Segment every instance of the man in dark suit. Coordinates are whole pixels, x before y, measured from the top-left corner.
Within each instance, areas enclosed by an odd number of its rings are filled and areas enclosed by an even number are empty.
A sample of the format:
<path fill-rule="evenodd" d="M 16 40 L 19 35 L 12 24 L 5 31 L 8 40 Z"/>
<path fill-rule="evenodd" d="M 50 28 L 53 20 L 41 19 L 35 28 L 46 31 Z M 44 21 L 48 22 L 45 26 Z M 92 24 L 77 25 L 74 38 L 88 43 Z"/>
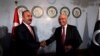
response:
<path fill-rule="evenodd" d="M 30 11 L 28 10 L 26 10 L 23 12 L 22 13 L 23 20 L 22 18 L 22 24 L 20 24 L 20 25 L 16 27 L 16 35 L 15 33 L 16 37 L 16 55 L 19 56 L 36 56 L 37 55 L 37 51 L 40 46 L 40 44 L 37 37 L 35 32 L 34 27 L 33 27 L 30 25 L 32 21 L 32 15 Z"/>
<path fill-rule="evenodd" d="M 77 29 L 75 26 L 69 25 L 67 23 L 67 16 L 63 14 L 60 15 L 58 20 L 60 25 L 62 25 L 60 27 L 56 28 L 54 35 L 49 39 L 45 41 L 42 41 L 42 44 L 45 48 L 45 45 L 48 45 L 55 40 L 56 40 L 56 52 L 57 54 L 55 55 L 60 56 L 58 55 L 67 56 L 75 56 L 76 53 L 75 53 L 77 49 L 80 45 L 82 42 L 81 38 Z"/>

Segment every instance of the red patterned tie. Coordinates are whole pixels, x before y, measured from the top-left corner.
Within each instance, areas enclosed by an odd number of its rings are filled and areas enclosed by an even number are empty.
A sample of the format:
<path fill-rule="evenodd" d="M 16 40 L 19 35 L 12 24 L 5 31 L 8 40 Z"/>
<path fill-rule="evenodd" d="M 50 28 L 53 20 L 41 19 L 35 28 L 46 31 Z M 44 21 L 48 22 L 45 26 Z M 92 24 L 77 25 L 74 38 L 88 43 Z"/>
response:
<path fill-rule="evenodd" d="M 64 44 L 64 43 L 65 39 L 64 41 L 65 37 L 65 27 L 62 27 L 62 44 Z"/>

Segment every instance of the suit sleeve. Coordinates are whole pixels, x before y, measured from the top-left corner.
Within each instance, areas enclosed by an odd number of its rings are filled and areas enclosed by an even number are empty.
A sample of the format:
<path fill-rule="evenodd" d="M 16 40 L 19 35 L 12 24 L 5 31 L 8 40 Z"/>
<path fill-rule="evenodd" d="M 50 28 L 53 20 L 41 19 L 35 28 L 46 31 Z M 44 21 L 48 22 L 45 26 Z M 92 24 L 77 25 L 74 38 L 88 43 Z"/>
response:
<path fill-rule="evenodd" d="M 74 27 L 73 30 L 73 41 L 75 42 L 72 43 L 74 48 L 78 48 L 82 42 L 81 36 L 80 35 L 76 27 Z"/>
<path fill-rule="evenodd" d="M 56 40 L 57 28 L 56 30 L 52 36 L 47 40 L 46 41 L 47 46 L 48 45 L 54 41 L 55 40 Z"/>

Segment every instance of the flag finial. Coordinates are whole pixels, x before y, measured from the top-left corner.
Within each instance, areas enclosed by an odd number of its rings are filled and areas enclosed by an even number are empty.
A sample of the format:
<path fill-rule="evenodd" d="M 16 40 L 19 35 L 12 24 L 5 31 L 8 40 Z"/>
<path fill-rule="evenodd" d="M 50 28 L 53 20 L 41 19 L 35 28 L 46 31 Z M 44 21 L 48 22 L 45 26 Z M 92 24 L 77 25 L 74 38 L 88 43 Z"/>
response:
<path fill-rule="evenodd" d="M 16 0 L 15 1 L 16 6 L 18 3 L 18 1 Z"/>

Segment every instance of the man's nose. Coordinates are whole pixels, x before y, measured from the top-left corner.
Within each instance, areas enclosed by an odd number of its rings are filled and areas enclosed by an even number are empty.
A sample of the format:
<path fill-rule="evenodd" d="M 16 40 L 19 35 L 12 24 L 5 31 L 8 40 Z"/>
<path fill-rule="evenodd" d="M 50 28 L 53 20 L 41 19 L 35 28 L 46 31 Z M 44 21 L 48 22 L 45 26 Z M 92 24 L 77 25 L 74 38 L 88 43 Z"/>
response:
<path fill-rule="evenodd" d="M 32 17 L 28 17 L 31 19 L 32 19 Z"/>

